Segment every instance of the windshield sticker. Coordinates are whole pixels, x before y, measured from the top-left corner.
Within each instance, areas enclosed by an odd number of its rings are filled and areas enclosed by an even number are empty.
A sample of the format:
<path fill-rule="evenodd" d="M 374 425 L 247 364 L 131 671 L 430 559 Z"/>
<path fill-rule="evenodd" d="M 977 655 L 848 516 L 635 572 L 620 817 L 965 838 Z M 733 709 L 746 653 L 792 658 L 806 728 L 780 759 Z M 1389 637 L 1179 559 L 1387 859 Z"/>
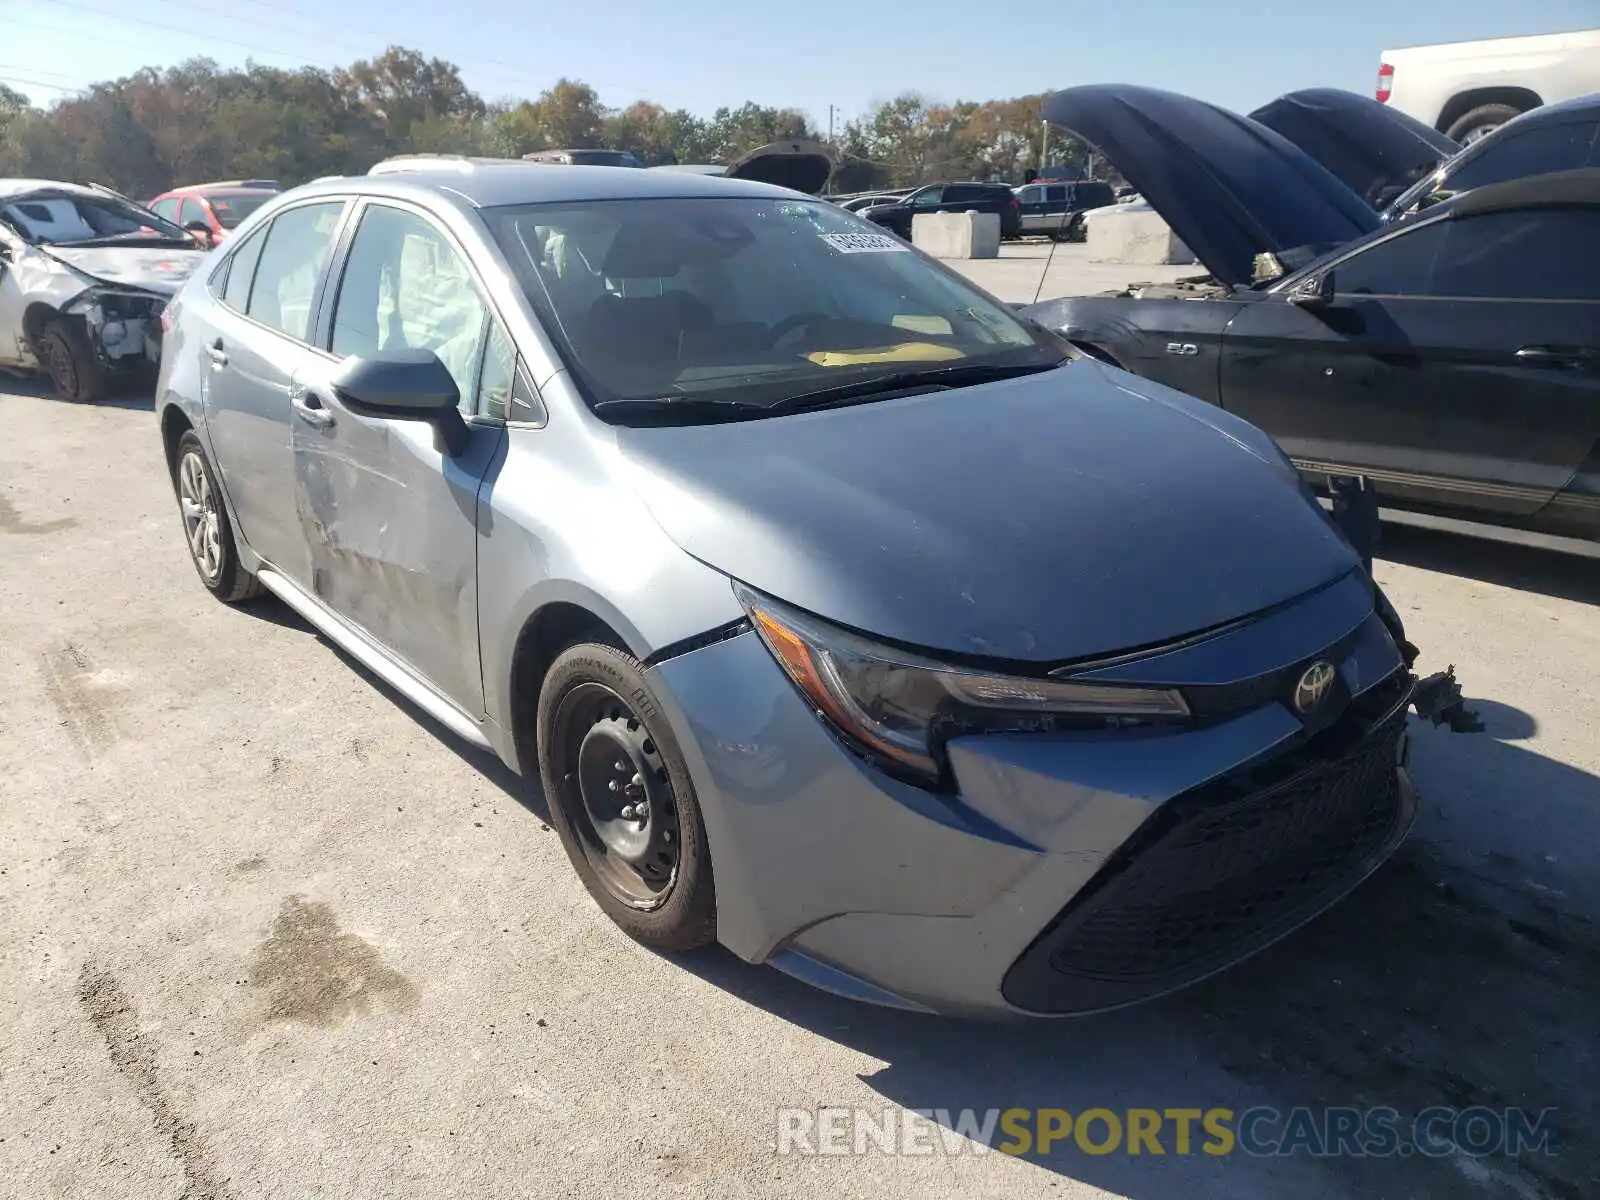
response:
<path fill-rule="evenodd" d="M 851 254 L 860 253 L 909 252 L 910 247 L 895 237 L 885 234 L 863 233 L 830 233 L 821 235 L 822 239 L 840 253 Z"/>

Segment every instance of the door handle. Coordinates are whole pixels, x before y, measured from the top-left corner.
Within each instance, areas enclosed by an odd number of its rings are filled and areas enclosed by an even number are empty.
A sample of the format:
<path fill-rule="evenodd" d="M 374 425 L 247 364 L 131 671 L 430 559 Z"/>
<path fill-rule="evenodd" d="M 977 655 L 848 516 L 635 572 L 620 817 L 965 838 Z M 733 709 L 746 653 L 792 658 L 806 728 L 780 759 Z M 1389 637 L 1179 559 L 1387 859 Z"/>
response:
<path fill-rule="evenodd" d="M 1600 349 L 1580 346 L 1526 346 L 1515 351 L 1515 358 L 1521 364 L 1536 366 L 1566 367 L 1577 368 L 1600 365 Z"/>
<path fill-rule="evenodd" d="M 302 388 L 290 390 L 290 404 L 296 415 L 309 424 L 317 428 L 326 428 L 332 425 L 335 419 L 332 411 L 321 402 L 319 398 Z"/>
<path fill-rule="evenodd" d="M 213 365 L 218 368 L 225 367 L 228 363 L 229 359 L 224 349 L 222 340 L 218 338 L 206 347 L 206 352 Z"/>

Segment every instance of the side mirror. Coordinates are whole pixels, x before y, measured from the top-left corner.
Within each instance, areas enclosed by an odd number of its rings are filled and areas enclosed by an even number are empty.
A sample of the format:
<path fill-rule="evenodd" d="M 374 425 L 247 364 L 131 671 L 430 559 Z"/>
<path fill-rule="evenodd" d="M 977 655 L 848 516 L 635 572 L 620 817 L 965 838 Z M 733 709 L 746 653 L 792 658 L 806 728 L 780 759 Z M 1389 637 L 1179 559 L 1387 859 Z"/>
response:
<path fill-rule="evenodd" d="M 1335 296 L 1334 272 L 1330 270 L 1312 274 L 1301 280 L 1288 290 L 1287 298 L 1290 303 L 1309 311 L 1317 311 L 1326 308 L 1332 304 Z"/>
<path fill-rule="evenodd" d="M 459 410 L 459 391 L 452 375 L 433 351 L 422 348 L 392 351 L 370 357 L 349 357 L 330 381 L 336 395 L 344 406 L 358 415 L 388 419 L 422 421 L 434 425 L 452 458 L 466 450 L 470 433 Z"/>
<path fill-rule="evenodd" d="M 208 248 L 212 246 L 212 230 L 204 220 L 196 219 L 185 224 L 183 228 L 192 235 L 199 244 Z"/>

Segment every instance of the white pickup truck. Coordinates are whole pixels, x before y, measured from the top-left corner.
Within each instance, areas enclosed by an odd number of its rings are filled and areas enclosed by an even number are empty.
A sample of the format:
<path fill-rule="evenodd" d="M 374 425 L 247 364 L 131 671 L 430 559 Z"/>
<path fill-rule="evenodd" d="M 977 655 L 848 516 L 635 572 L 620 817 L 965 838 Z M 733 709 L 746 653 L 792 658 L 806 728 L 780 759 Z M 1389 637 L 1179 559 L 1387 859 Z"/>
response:
<path fill-rule="evenodd" d="M 1582 31 L 1397 48 L 1383 51 L 1375 97 L 1461 142 L 1471 142 L 1523 112 L 1536 107 L 1600 91 L 1600 28 Z"/>

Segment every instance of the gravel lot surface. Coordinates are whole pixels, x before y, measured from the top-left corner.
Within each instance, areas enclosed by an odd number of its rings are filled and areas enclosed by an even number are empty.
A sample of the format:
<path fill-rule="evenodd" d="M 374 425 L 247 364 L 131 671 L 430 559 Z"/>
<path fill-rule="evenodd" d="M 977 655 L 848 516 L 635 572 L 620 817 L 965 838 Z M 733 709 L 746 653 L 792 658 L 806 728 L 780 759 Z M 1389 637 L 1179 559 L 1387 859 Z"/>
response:
<path fill-rule="evenodd" d="M 1414 724 L 1413 765 L 1425 801 L 1416 833 L 1395 860 L 1343 905 L 1273 951 L 1214 981 L 1147 1007 L 1069 1024 L 966 1025 L 853 1006 L 714 951 L 671 962 L 632 945 L 599 914 L 570 870 L 536 792 L 408 709 L 274 600 L 229 610 L 205 594 L 188 563 L 148 401 L 73 407 L 15 380 L 0 384 L 0 923 L 0 1189 L 18 1197 L 381 1197 L 662 1196 L 1294 1198 L 1600 1195 L 1600 936 L 1600 699 L 1600 565 L 1592 558 L 1391 525 L 1378 570 L 1432 669 L 1453 662 L 1489 729 L 1469 736 Z M 982 1155 L 951 1134 L 955 1154 L 778 1157 L 775 1109 L 832 1105 L 901 1109 L 1391 1106 L 1403 1113 L 1477 1104 L 1558 1110 L 1559 1156 L 1326 1158 L 1084 1153 L 1068 1141 L 1043 1156 Z M 1013 293 L 1047 251 L 1027 246 L 969 271 Z M 1078 247 L 1059 248 L 1057 293 L 1096 288 Z"/>

